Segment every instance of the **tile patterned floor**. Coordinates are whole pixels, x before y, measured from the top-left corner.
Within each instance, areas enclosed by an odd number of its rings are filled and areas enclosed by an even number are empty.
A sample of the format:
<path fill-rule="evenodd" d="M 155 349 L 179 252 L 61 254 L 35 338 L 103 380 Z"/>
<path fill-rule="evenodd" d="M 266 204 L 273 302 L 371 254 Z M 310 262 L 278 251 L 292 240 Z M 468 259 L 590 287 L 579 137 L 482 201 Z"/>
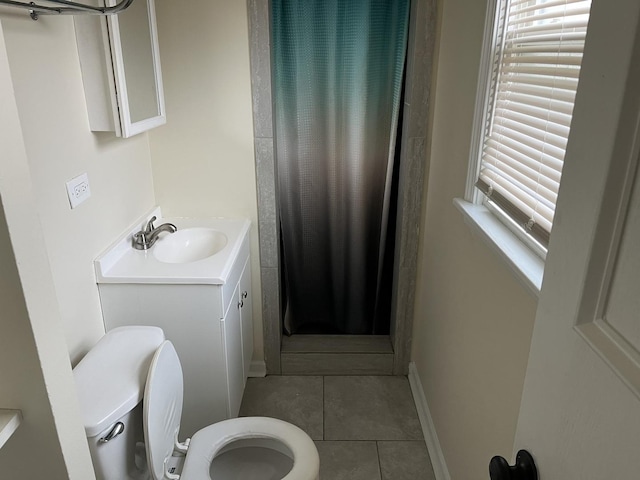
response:
<path fill-rule="evenodd" d="M 435 480 L 407 379 L 403 377 L 382 376 L 269 376 L 264 378 L 250 378 L 247 383 L 240 411 L 241 416 L 265 415 L 293 423 L 307 432 L 316 443 L 320 457 L 320 480 Z"/>

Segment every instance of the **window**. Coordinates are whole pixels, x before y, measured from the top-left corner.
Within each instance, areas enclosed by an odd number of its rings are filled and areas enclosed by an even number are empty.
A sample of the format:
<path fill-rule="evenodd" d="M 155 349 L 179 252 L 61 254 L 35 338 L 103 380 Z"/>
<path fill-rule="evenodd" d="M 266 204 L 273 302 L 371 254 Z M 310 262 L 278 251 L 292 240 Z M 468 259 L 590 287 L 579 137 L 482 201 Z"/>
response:
<path fill-rule="evenodd" d="M 479 203 L 483 203 L 513 230 L 544 255 L 552 228 L 556 202 L 579 77 L 590 8 L 591 0 L 499 0 L 492 14 L 483 60 L 486 70 L 485 85 L 480 87 L 475 138 L 478 148 L 472 159 L 469 184 L 483 195 L 473 195 Z"/>

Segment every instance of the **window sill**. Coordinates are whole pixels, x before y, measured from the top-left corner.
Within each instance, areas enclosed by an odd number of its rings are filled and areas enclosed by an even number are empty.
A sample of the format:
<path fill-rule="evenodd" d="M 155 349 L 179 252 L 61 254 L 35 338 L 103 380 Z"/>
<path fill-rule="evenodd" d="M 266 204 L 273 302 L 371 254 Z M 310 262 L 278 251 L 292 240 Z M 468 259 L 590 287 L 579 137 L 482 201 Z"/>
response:
<path fill-rule="evenodd" d="M 452 202 L 463 214 L 465 222 L 509 267 L 518 279 L 535 298 L 539 296 L 544 270 L 544 260 L 537 255 L 492 214 L 485 206 L 474 204 L 457 198 Z"/>

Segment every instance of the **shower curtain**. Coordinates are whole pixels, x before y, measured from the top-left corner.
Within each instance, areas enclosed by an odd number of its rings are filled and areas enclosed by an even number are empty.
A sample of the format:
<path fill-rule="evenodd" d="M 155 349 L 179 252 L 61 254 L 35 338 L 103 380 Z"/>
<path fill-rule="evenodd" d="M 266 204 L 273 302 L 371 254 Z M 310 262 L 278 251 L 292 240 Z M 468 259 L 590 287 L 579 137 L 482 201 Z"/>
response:
<path fill-rule="evenodd" d="M 395 145 L 405 57 L 410 0 L 272 0 L 272 17 L 277 177 L 284 297 L 284 324 L 286 332 L 368 334 L 379 333 L 375 319 L 379 313 L 383 260 L 385 252 Z"/>

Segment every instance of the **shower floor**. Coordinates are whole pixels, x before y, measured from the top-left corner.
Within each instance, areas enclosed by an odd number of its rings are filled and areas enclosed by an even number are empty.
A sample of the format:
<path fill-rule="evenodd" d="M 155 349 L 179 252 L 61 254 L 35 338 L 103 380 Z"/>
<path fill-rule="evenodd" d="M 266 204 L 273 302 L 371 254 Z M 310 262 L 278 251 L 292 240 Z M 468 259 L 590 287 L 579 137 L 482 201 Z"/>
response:
<path fill-rule="evenodd" d="M 295 335 L 288 337 L 284 336 L 282 340 L 281 353 L 281 367 L 283 375 L 391 375 L 393 370 L 393 350 L 389 335 Z"/>

